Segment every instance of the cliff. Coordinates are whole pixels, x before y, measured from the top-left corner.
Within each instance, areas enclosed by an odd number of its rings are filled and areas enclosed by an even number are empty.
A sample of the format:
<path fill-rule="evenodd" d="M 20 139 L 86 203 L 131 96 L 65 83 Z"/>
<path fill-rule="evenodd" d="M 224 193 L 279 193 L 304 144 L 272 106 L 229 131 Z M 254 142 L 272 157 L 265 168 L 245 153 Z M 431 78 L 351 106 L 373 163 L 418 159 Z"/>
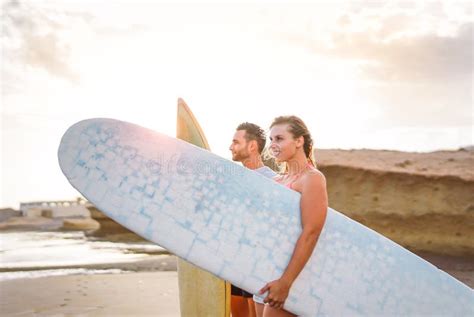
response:
<path fill-rule="evenodd" d="M 363 150 L 316 150 L 315 155 L 318 168 L 326 175 L 330 206 L 415 252 L 425 251 L 439 254 L 460 255 L 474 255 L 474 152 L 465 150 L 424 153 L 411 153 L 391 151 Z"/>

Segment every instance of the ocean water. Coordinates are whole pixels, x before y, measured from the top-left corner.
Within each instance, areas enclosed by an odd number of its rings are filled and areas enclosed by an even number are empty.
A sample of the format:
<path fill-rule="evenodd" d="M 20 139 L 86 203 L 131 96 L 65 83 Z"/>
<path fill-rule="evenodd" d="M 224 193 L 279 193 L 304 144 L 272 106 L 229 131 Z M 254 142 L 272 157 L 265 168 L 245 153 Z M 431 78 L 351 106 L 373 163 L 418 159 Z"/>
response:
<path fill-rule="evenodd" d="M 125 272 L 126 270 L 113 268 L 113 264 L 130 264 L 149 259 L 153 255 L 167 253 L 164 249 L 150 242 L 135 242 L 131 243 L 121 242 L 111 242 L 85 236 L 82 231 L 60 232 L 42 232 L 26 231 L 24 232 L 6 232 L 0 233 L 0 281 L 19 278 L 31 278 L 49 276 L 80 274 L 102 274 L 106 273 L 115 274 Z M 102 267 L 111 267 L 106 269 Z"/>

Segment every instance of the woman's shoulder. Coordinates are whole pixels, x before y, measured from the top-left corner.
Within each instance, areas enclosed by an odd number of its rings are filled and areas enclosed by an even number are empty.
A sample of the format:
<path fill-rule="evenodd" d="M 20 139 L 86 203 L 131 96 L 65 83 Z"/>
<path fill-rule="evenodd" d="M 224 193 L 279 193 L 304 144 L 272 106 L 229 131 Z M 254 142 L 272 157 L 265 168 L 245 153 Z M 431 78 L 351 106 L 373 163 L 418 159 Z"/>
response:
<path fill-rule="evenodd" d="M 316 168 L 315 167 L 311 167 L 304 175 L 302 178 L 304 185 L 313 185 L 313 186 L 317 185 L 321 185 L 325 186 L 326 184 L 326 179 L 323 173 Z"/>

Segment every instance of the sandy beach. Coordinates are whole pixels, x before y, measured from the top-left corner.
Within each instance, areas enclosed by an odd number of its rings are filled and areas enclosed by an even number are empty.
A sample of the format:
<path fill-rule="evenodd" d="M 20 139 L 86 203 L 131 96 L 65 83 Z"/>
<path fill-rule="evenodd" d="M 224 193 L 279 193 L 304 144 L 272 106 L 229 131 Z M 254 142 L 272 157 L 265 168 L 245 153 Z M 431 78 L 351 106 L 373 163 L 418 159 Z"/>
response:
<path fill-rule="evenodd" d="M 153 316 L 167 316 L 171 317 L 180 316 L 177 277 L 177 272 L 139 272 L 137 273 L 93 275 L 80 275 L 47 277 L 30 279 L 19 279 L 0 282 L 0 311 L 3 316 Z"/>
<path fill-rule="evenodd" d="M 5 316 L 179 316 L 179 301 L 176 265 L 176 257 L 155 245 L 127 234 L 114 234 L 109 240 L 107 235 L 101 239 L 86 235 L 81 231 L 10 231 L 0 231 L 1 250 L 0 273 L 0 315 Z"/>

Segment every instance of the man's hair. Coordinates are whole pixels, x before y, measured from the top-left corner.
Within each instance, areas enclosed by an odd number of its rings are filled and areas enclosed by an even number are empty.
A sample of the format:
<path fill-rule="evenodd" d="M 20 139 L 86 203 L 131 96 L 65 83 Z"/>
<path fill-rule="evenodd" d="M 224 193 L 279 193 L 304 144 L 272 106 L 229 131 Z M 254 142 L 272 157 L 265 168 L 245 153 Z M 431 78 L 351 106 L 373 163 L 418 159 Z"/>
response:
<path fill-rule="evenodd" d="M 237 128 L 236 131 L 242 130 L 246 130 L 245 137 L 247 141 L 255 140 L 257 142 L 258 148 L 258 152 L 261 154 L 265 146 L 266 142 L 266 135 L 263 129 L 259 126 L 255 124 L 247 122 L 243 122 L 245 123 L 241 123 Z"/>

